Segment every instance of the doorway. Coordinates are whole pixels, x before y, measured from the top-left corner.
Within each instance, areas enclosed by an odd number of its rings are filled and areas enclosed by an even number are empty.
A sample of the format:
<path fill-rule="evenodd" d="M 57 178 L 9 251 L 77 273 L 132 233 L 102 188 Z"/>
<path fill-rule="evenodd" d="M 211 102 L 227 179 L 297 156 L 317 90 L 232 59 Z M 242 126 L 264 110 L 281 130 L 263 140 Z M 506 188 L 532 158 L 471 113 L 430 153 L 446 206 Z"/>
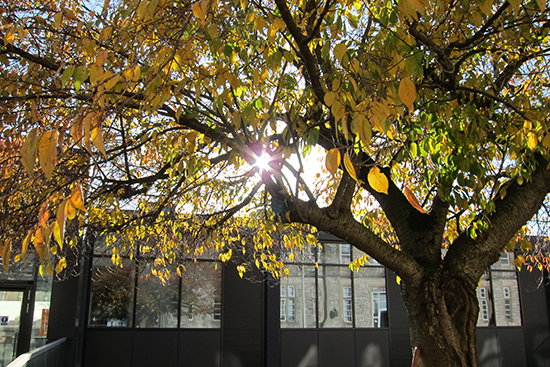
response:
<path fill-rule="evenodd" d="M 5 367 L 19 355 L 28 351 L 30 346 L 30 332 L 32 324 L 32 318 L 31 285 L 12 285 L 0 284 L 0 367 Z"/>

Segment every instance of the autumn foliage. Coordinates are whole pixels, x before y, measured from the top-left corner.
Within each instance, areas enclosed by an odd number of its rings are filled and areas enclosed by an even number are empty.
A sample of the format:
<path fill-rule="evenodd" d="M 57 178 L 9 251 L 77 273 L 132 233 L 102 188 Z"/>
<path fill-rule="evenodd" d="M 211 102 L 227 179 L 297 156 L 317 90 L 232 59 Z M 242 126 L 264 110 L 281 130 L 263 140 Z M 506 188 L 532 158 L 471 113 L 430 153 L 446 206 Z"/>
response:
<path fill-rule="evenodd" d="M 0 30 L 1 188 L 0 236 L 5 270 L 24 259 L 32 247 L 46 272 L 62 271 L 67 249 L 74 247 L 81 233 L 63 231 L 69 225 L 109 232 L 114 264 L 121 265 L 119 253 L 135 246 L 157 253 L 157 274 L 168 279 L 183 256 L 191 258 L 206 250 L 216 250 L 223 261 L 243 252 L 241 272 L 253 265 L 278 277 L 286 272 L 279 256 L 281 248 L 290 253 L 316 242 L 310 237 L 291 235 L 308 225 L 343 238 L 398 274 L 410 315 L 417 315 L 413 293 L 459 284 L 467 299 L 483 273 L 506 248 L 513 250 L 518 239 L 537 227 L 525 225 L 540 212 L 550 188 L 549 5 L 547 0 L 426 1 L 203 0 L 199 1 L 125 0 L 86 5 L 78 1 L 2 1 L 2 22 Z M 476 344 L 449 331 L 444 349 L 463 365 L 473 365 Z M 425 352 L 422 363 L 430 364 L 433 343 L 418 332 L 412 339 Z M 549 267 L 545 252 L 537 246 L 529 267 Z M 253 228 L 252 247 L 245 251 L 243 228 Z M 312 150 L 323 157 L 319 164 L 304 160 Z M 435 314 L 425 318 L 449 326 L 451 321 Z M 445 295 L 432 293 L 434 303 L 443 308 Z M 259 158 L 270 161 L 260 169 Z M 423 284 L 432 284 L 436 288 L 420 289 Z M 196 240 L 182 242 L 184 234 Z M 152 236 L 156 244 L 143 245 Z"/>

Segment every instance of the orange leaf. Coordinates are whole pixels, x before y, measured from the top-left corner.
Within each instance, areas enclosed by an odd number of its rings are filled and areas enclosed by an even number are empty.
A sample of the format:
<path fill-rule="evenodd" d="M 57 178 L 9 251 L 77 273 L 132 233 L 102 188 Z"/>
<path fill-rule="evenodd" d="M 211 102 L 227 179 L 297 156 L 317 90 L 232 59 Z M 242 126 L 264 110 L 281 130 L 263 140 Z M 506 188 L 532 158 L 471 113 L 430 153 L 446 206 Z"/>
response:
<path fill-rule="evenodd" d="M 407 199 L 412 206 L 417 210 L 422 213 L 427 214 L 426 212 L 420 204 L 417 199 L 413 192 L 411 191 L 407 185 L 405 185 L 404 188 L 404 192 Z"/>
<path fill-rule="evenodd" d="M 9 239 L 4 245 L 2 251 L 2 259 L 4 268 L 6 273 L 9 273 L 9 264 L 11 252 L 11 245 L 12 239 Z"/>
<path fill-rule="evenodd" d="M 333 175 L 335 175 L 340 165 L 341 159 L 340 153 L 338 149 L 334 148 L 327 152 L 326 159 L 325 161 L 327 170 Z"/>
<path fill-rule="evenodd" d="M 72 191 L 70 198 L 71 203 L 73 204 L 75 208 L 79 209 L 86 212 L 86 209 L 83 203 L 83 196 L 82 189 L 80 185 L 77 185 Z"/>
<path fill-rule="evenodd" d="M 35 232 L 34 246 L 37 253 L 42 263 L 44 262 L 46 255 L 46 246 L 44 243 L 44 228 L 40 227 Z"/>

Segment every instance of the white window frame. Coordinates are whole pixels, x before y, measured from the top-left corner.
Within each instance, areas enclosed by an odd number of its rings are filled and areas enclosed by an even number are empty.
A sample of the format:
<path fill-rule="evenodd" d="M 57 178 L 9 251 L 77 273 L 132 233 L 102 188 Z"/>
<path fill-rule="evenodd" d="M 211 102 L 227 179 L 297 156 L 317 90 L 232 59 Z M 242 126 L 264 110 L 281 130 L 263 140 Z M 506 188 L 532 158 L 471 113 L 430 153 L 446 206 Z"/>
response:
<path fill-rule="evenodd" d="M 290 322 L 294 322 L 295 320 L 295 299 L 291 298 L 289 299 L 288 300 L 288 309 L 287 307 L 288 313 L 287 320 Z"/>
<path fill-rule="evenodd" d="M 504 266 L 508 266 L 510 265 L 510 261 L 509 254 L 506 252 L 501 252 L 500 256 L 499 263 Z"/>
<path fill-rule="evenodd" d="M 282 297 L 286 297 L 287 294 L 286 290 L 287 290 L 286 286 L 282 285 L 281 284 L 280 291 L 280 296 Z"/>
<path fill-rule="evenodd" d="M 510 289 L 509 287 L 504 287 L 503 290 L 504 297 L 505 299 L 509 299 L 511 298 L 511 294 Z"/>
<path fill-rule="evenodd" d="M 511 300 L 508 298 L 504 300 L 504 308 L 505 318 L 508 320 L 512 320 L 512 319 Z"/>
<path fill-rule="evenodd" d="M 341 244 L 339 245 L 340 253 L 340 264 L 349 264 L 351 261 L 351 245 L 349 244 Z"/>
<path fill-rule="evenodd" d="M 353 321 L 353 316 L 352 299 L 348 298 L 346 299 L 344 299 L 344 322 L 348 323 L 352 323 Z"/>
<path fill-rule="evenodd" d="M 214 299 L 213 304 L 213 320 L 221 320 L 222 314 L 222 306 L 221 299 Z"/>
<path fill-rule="evenodd" d="M 285 322 L 286 321 L 287 303 L 287 299 L 285 298 L 281 298 L 280 301 L 280 320 L 281 322 Z"/>
<path fill-rule="evenodd" d="M 373 291 L 372 294 L 373 316 L 373 327 L 377 328 L 381 328 L 381 320 L 382 312 L 387 310 L 387 296 L 386 291 Z M 384 301 L 381 300 L 383 295 Z"/>
<path fill-rule="evenodd" d="M 292 298 L 295 297 L 295 286 L 289 286 L 287 287 L 288 293 L 288 297 Z"/>
<path fill-rule="evenodd" d="M 486 299 L 482 299 L 480 303 L 481 312 L 481 316 L 483 321 L 489 321 L 489 307 L 488 302 Z"/>
<path fill-rule="evenodd" d="M 346 298 L 352 298 L 352 287 L 344 287 L 343 290 L 343 297 Z"/>
<path fill-rule="evenodd" d="M 485 287 L 481 287 L 479 288 L 480 294 L 480 298 L 484 299 L 487 298 L 487 289 Z"/>

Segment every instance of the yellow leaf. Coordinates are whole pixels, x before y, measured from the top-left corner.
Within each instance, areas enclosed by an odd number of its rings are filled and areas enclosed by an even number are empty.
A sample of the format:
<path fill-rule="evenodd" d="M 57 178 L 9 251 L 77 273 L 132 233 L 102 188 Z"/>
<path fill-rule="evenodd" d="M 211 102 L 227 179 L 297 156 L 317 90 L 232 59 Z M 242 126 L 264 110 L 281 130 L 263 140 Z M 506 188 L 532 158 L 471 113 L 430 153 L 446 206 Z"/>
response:
<path fill-rule="evenodd" d="M 334 47 L 334 55 L 337 60 L 341 63 L 342 63 L 342 60 L 347 50 L 347 48 L 346 44 L 342 42 L 343 43 L 340 43 Z"/>
<path fill-rule="evenodd" d="M 71 134 L 76 144 L 80 147 L 82 147 L 83 129 L 83 127 L 84 119 L 82 115 L 78 115 L 75 119 L 70 129 Z"/>
<path fill-rule="evenodd" d="M 375 166 L 369 171 L 368 176 L 368 181 L 371 187 L 376 191 L 382 193 L 388 194 L 389 184 L 388 179 L 385 174 L 381 172 L 379 168 Z"/>
<path fill-rule="evenodd" d="M 529 148 L 532 150 L 533 150 L 537 147 L 538 143 L 538 139 L 535 133 L 531 131 L 531 132 L 528 133 L 528 139 L 527 143 Z"/>
<path fill-rule="evenodd" d="M 336 95 L 336 93 L 332 91 L 328 91 L 324 96 L 324 101 L 327 107 L 331 107 L 335 99 Z"/>
<path fill-rule="evenodd" d="M 401 80 L 398 93 L 402 101 L 408 109 L 412 112 L 414 108 L 413 104 L 416 99 L 416 89 L 414 84 L 409 78 L 405 78 Z"/>
<path fill-rule="evenodd" d="M 396 281 L 399 286 L 401 283 L 401 278 L 398 276 L 396 276 Z"/>
<path fill-rule="evenodd" d="M 543 12 L 545 11 L 546 7 L 546 0 L 536 0 L 538 6 L 540 11 Z"/>
<path fill-rule="evenodd" d="M 522 2 L 522 0 L 509 0 L 509 2 L 511 6 L 514 13 L 515 14 L 517 15 L 518 13 L 519 8 Z"/>
<path fill-rule="evenodd" d="M 36 158 L 37 146 L 37 129 L 33 128 L 30 132 L 25 141 L 22 145 L 21 149 L 22 163 L 29 176 L 31 176 L 33 172 Z"/>
<path fill-rule="evenodd" d="M 4 37 L 4 46 L 10 45 L 14 45 L 13 44 L 15 40 L 15 28 L 11 27 L 13 28 L 9 28 Z"/>
<path fill-rule="evenodd" d="M 206 20 L 206 10 L 207 4 L 205 0 L 201 0 L 203 1 L 198 2 L 200 1 L 195 2 L 192 8 L 192 11 L 194 15 L 202 21 Z"/>
<path fill-rule="evenodd" d="M 53 269 L 50 261 L 48 261 L 46 268 L 46 272 L 51 278 L 53 275 Z"/>
<path fill-rule="evenodd" d="M 422 207 L 414 194 L 406 184 L 404 187 L 404 192 L 407 199 L 412 206 L 417 210 L 422 213 L 426 214 L 426 212 Z"/>
<path fill-rule="evenodd" d="M 9 264 L 11 252 L 11 245 L 12 239 L 8 239 L 2 248 L 2 259 L 4 268 L 6 273 L 9 273 Z"/>
<path fill-rule="evenodd" d="M 28 250 L 28 246 L 32 237 L 33 232 L 31 230 L 26 236 L 22 243 L 22 249 L 21 256 L 22 254 L 23 263 L 26 259 L 26 254 Z"/>
<path fill-rule="evenodd" d="M 66 258 L 61 258 L 58 262 L 55 268 L 55 270 L 56 274 L 60 274 L 67 266 L 67 263 Z"/>
<path fill-rule="evenodd" d="M 76 215 L 76 209 L 74 205 L 71 201 L 72 200 L 68 200 L 65 205 L 64 209 L 65 213 L 65 217 L 70 220 L 74 219 Z"/>
<path fill-rule="evenodd" d="M 73 190 L 70 196 L 70 201 L 74 206 L 74 207 L 83 211 L 86 212 L 86 209 L 83 203 L 83 195 L 81 185 L 77 185 Z"/>
<path fill-rule="evenodd" d="M 341 120 L 345 115 L 345 107 L 340 101 L 336 100 L 332 103 L 331 110 L 332 114 L 336 120 L 337 121 Z"/>
<path fill-rule="evenodd" d="M 372 138 L 372 128 L 371 124 L 367 121 L 366 117 L 363 113 L 359 113 L 356 117 L 354 128 L 355 133 L 359 135 L 360 140 L 362 141 L 365 146 L 369 146 L 371 142 Z"/>
<path fill-rule="evenodd" d="M 543 145 L 546 149 L 550 149 L 550 133 L 548 133 L 544 138 L 542 143 Z"/>
<path fill-rule="evenodd" d="M 357 179 L 356 172 L 352 163 L 348 155 L 346 153 L 344 156 L 344 165 L 347 171 L 352 178 L 356 181 L 358 181 Z"/>
<path fill-rule="evenodd" d="M 120 78 L 120 74 L 114 74 L 110 71 L 106 71 L 103 75 L 104 80 L 105 80 L 104 87 L 107 91 L 113 88 L 118 82 Z"/>
<path fill-rule="evenodd" d="M 102 154 L 105 158 L 107 157 L 105 148 L 104 143 L 102 131 L 102 124 L 100 121 L 97 126 L 91 131 L 91 139 L 94 145 Z"/>
<path fill-rule="evenodd" d="M 64 228 L 65 226 L 65 206 L 68 200 L 64 200 L 59 206 L 57 210 L 56 216 L 56 220 L 54 230 L 54 236 L 61 249 L 63 249 Z"/>
<path fill-rule="evenodd" d="M 341 159 L 340 153 L 338 149 L 335 148 L 328 151 L 326 157 L 325 161 L 327 170 L 333 175 L 335 175 L 340 165 Z"/>
<path fill-rule="evenodd" d="M 34 237 L 34 246 L 37 253 L 42 263 L 44 262 L 46 255 L 46 246 L 44 242 L 44 229 L 43 227 L 39 227 L 36 231 Z"/>
<path fill-rule="evenodd" d="M 53 172 L 57 158 L 57 131 L 45 131 L 42 135 L 39 141 L 38 148 L 39 155 L 40 165 L 47 179 L 49 179 Z"/>
<path fill-rule="evenodd" d="M 521 266 L 525 263 L 526 260 L 524 256 L 522 255 L 518 255 L 514 261 L 515 266 L 520 270 Z"/>

